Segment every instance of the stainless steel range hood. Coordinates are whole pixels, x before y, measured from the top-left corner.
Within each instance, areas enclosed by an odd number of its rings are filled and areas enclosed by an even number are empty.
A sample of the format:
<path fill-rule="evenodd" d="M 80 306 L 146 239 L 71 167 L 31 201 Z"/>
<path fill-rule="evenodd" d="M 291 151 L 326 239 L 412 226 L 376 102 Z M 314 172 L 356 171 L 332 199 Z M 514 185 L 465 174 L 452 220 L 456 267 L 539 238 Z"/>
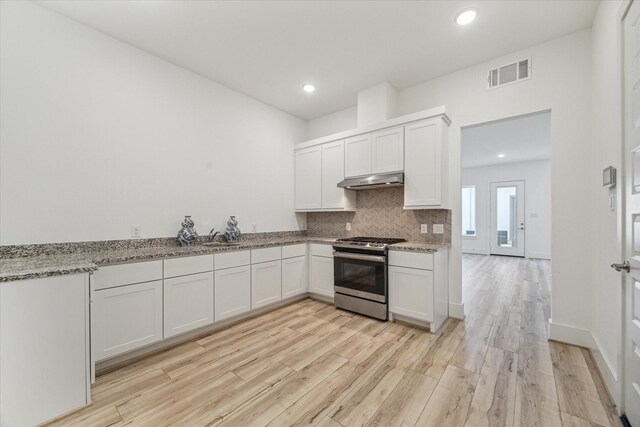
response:
<path fill-rule="evenodd" d="M 404 185 L 404 173 L 400 172 L 393 173 L 381 174 L 345 179 L 336 185 L 340 188 L 344 188 L 354 190 L 361 190 L 388 187 L 396 187 Z"/>

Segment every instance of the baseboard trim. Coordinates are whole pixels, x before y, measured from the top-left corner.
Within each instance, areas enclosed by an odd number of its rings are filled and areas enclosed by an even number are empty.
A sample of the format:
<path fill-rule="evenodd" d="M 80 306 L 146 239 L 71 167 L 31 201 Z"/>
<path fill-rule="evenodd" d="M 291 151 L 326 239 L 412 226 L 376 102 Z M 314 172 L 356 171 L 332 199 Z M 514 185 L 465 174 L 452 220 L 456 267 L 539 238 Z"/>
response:
<path fill-rule="evenodd" d="M 480 249 L 476 249 L 470 248 L 472 249 L 462 249 L 462 253 L 465 254 L 470 254 L 485 255 L 489 255 L 489 254 L 486 250 Z"/>
<path fill-rule="evenodd" d="M 621 406 L 621 399 L 620 386 L 617 373 L 610 362 L 605 356 L 600 349 L 601 347 L 596 337 L 592 336 L 594 342 L 594 346 L 591 350 L 592 356 L 596 364 L 607 389 L 612 399 L 619 409 Z"/>
<path fill-rule="evenodd" d="M 552 340 L 570 344 L 591 349 L 595 347 L 595 342 L 590 331 L 576 327 L 555 323 L 550 318 L 549 325 L 549 339 Z"/>
<path fill-rule="evenodd" d="M 526 254 L 526 258 L 535 259 L 551 260 L 551 256 L 549 253 L 537 252 L 527 252 Z"/>
<path fill-rule="evenodd" d="M 464 303 L 459 304 L 455 303 L 449 303 L 449 317 L 464 320 L 465 316 L 464 311 Z"/>
<path fill-rule="evenodd" d="M 617 373 L 610 362 L 601 351 L 601 347 L 596 337 L 589 331 L 581 328 L 555 323 L 550 319 L 549 326 L 549 339 L 555 341 L 571 344 L 589 349 L 595 363 L 606 388 L 611 398 L 616 405 L 620 408 L 620 387 Z"/>

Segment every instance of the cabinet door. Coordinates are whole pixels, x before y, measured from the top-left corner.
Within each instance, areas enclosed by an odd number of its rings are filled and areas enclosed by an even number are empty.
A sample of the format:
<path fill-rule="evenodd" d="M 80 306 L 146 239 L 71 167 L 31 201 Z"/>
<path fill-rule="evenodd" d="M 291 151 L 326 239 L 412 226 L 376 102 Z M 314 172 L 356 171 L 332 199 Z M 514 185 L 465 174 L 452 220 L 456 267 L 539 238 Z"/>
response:
<path fill-rule="evenodd" d="M 372 168 L 372 157 L 371 134 L 366 134 L 346 139 L 344 144 L 345 148 L 345 177 L 351 177 L 371 174 Z"/>
<path fill-rule="evenodd" d="M 402 171 L 404 168 L 404 128 L 401 127 L 377 132 L 372 137 L 372 173 L 382 173 Z"/>
<path fill-rule="evenodd" d="M 291 258 L 282 260 L 282 299 L 287 298 L 307 292 L 307 256 L 301 256 L 299 257 Z"/>
<path fill-rule="evenodd" d="M 333 258 L 315 256 L 311 256 L 310 283 L 310 292 L 321 295 L 333 298 L 334 296 L 334 277 Z"/>
<path fill-rule="evenodd" d="M 439 136 L 439 124 L 433 121 L 428 121 L 405 126 L 405 184 L 404 191 L 405 199 L 404 203 L 406 208 L 437 206 L 442 204 L 442 142 Z"/>
<path fill-rule="evenodd" d="M 86 273 L 0 283 L 0 426 L 27 426 L 36 425 L 87 404 L 88 374 L 87 346 L 88 342 L 88 282 Z"/>
<path fill-rule="evenodd" d="M 390 266 L 388 271 L 389 279 L 389 311 L 393 313 L 406 316 L 415 319 L 429 322 L 433 321 L 433 271 L 423 270 L 401 267 Z"/>
<path fill-rule="evenodd" d="M 322 152 L 320 146 L 317 146 L 295 151 L 295 210 L 302 210 L 317 209 L 321 208 L 321 184 L 322 180 L 321 175 L 321 158 Z"/>
<path fill-rule="evenodd" d="M 213 272 L 209 272 L 168 279 L 164 279 L 164 339 L 213 323 L 214 319 L 214 285 Z"/>
<path fill-rule="evenodd" d="M 252 309 L 258 308 L 282 300 L 281 283 L 281 260 L 274 261 L 257 264 L 252 265 L 251 285 L 251 305 Z"/>
<path fill-rule="evenodd" d="M 136 349 L 163 339 L 163 311 L 162 280 L 150 282 L 94 291 L 94 301 L 92 306 L 95 310 L 95 323 L 92 336 L 96 361 L 101 360 Z"/>
<path fill-rule="evenodd" d="M 349 191 L 337 187 L 338 183 L 343 180 L 345 175 L 344 170 L 345 166 L 344 147 L 344 141 L 339 141 L 322 145 L 322 208 L 345 208 L 345 191 Z"/>
<path fill-rule="evenodd" d="M 251 310 L 251 266 L 239 267 L 215 271 L 215 320 L 219 321 Z"/>

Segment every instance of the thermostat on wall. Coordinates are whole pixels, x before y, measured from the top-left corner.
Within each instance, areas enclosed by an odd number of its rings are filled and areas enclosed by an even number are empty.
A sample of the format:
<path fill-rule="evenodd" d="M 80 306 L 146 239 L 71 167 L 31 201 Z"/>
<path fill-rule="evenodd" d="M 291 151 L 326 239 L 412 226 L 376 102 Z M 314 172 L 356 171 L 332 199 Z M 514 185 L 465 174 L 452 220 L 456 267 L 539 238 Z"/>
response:
<path fill-rule="evenodd" d="M 603 170 L 603 186 L 609 188 L 615 187 L 616 183 L 616 170 L 613 166 L 609 166 Z"/>

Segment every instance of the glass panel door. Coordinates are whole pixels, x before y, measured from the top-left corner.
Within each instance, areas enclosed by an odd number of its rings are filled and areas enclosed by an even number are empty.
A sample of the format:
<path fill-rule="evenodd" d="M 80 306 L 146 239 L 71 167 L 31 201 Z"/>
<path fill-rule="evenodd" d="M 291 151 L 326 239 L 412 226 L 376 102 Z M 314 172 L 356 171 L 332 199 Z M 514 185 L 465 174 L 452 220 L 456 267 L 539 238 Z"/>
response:
<path fill-rule="evenodd" d="M 501 255 L 524 256 L 524 181 L 516 181 L 512 182 L 491 183 L 491 254 Z"/>

